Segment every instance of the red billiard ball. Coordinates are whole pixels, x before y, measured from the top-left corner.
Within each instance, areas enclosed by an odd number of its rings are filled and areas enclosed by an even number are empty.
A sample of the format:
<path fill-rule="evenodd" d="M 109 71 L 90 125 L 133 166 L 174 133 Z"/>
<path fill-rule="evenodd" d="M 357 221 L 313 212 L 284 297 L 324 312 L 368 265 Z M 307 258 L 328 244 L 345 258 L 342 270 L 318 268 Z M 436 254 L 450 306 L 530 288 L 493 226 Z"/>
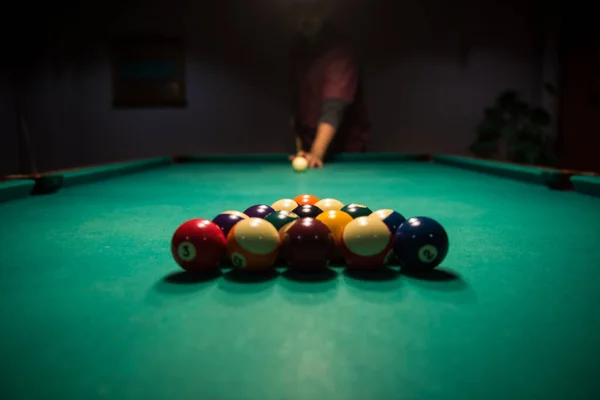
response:
<path fill-rule="evenodd" d="M 280 237 L 276 228 L 269 222 L 262 218 L 248 218 L 240 221 L 231 229 L 227 238 L 227 253 L 234 267 L 240 269 L 250 271 L 266 270 L 272 267 L 276 261 L 279 253 L 280 241 Z"/>
<path fill-rule="evenodd" d="M 393 237 L 387 225 L 379 219 L 366 217 L 358 217 L 347 224 L 342 231 L 341 244 L 341 252 L 348 266 L 354 268 L 378 268 L 384 265 L 388 254 L 392 248 L 393 241 Z"/>
<path fill-rule="evenodd" d="M 207 219 L 198 218 L 187 221 L 180 225 L 175 232 L 171 240 L 171 253 L 178 265 L 185 270 L 191 272 L 210 270 L 218 266 L 224 255 L 226 250 L 227 242 L 225 236 L 219 226 Z"/>
<path fill-rule="evenodd" d="M 302 218 L 284 226 L 280 231 L 282 239 L 281 252 L 282 257 L 289 267 L 305 270 L 325 269 L 335 254 L 335 244 L 332 232 L 324 223 L 313 218 Z"/>

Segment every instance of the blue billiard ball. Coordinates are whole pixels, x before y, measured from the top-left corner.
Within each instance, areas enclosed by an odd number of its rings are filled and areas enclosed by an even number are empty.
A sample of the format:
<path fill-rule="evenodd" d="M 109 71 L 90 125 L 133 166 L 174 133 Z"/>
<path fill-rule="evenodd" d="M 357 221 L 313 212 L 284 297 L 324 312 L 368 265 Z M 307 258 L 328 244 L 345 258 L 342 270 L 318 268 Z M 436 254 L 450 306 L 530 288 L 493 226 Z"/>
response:
<path fill-rule="evenodd" d="M 384 222 L 390 230 L 392 234 L 395 234 L 398 228 L 406 219 L 403 215 L 396 211 L 391 209 L 381 209 L 376 211 L 369 215 L 369 218 L 377 218 Z"/>
<path fill-rule="evenodd" d="M 432 269 L 438 266 L 445 258 L 448 252 L 449 246 L 449 241 L 447 233 L 441 224 L 432 218 L 426 217 L 412 217 L 401 224 L 395 233 L 393 246 L 394 252 L 402 267 L 408 269 Z"/>

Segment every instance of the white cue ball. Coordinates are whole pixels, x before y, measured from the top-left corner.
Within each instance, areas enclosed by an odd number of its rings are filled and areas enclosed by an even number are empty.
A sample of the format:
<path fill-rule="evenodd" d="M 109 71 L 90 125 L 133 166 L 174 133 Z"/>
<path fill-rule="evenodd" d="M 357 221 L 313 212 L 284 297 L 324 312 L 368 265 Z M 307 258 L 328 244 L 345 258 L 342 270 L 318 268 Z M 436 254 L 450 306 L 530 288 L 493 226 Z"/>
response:
<path fill-rule="evenodd" d="M 306 170 L 308 166 L 308 162 L 306 158 L 302 157 L 297 157 L 293 160 L 292 164 L 293 168 L 296 172 L 302 172 Z"/>

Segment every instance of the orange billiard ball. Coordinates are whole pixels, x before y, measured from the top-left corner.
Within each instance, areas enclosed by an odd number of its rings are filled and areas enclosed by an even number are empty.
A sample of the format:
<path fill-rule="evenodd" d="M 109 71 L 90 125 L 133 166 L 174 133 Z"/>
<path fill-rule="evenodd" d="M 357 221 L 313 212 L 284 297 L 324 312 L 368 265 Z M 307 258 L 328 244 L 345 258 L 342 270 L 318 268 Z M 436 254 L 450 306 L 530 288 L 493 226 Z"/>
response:
<path fill-rule="evenodd" d="M 303 194 L 296 196 L 294 199 L 298 205 L 315 205 L 320 199 L 313 195 L 309 194 Z"/>
<path fill-rule="evenodd" d="M 227 238 L 227 253 L 234 267 L 242 270 L 253 271 L 267 270 L 273 266 L 277 260 L 279 254 L 280 242 L 280 235 L 276 228 L 268 221 L 262 218 L 248 218 L 240 221 L 231 229 Z"/>

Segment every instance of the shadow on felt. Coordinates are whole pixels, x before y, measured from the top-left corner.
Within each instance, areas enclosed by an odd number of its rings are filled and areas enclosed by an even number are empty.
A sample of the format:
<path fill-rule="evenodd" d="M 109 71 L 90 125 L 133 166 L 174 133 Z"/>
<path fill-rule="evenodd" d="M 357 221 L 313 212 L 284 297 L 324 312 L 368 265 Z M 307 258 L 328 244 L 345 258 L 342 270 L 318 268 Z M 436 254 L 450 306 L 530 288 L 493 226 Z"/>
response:
<path fill-rule="evenodd" d="M 476 301 L 476 293 L 460 275 L 452 269 L 446 268 L 436 268 L 431 270 L 415 270 L 401 269 L 400 273 L 410 285 L 423 290 L 423 293 L 438 299 L 455 303 L 471 303 Z"/>
<path fill-rule="evenodd" d="M 153 292 L 157 292 L 163 294 L 183 295 L 197 292 L 206 288 L 222 275 L 221 271 L 217 269 L 217 270 L 202 272 L 203 273 L 196 272 L 178 271 L 170 273 L 158 280 L 153 287 Z"/>
<path fill-rule="evenodd" d="M 263 271 L 247 271 L 234 268 L 223 274 L 224 279 L 230 282 L 254 284 L 255 283 L 263 283 L 273 281 L 279 277 L 280 275 L 279 271 L 273 268 Z"/>
<path fill-rule="evenodd" d="M 287 279 L 297 282 L 310 283 L 315 283 L 331 281 L 336 279 L 338 275 L 336 271 L 330 268 L 326 268 L 315 270 L 302 270 L 290 268 L 283 271 L 282 276 Z"/>

